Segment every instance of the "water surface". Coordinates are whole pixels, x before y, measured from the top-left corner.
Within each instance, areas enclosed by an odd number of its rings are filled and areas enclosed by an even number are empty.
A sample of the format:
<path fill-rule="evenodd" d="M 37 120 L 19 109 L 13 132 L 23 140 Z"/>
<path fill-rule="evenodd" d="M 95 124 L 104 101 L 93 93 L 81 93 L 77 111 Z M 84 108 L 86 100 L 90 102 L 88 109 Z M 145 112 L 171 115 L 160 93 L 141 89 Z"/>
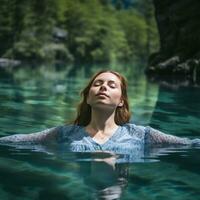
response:
<path fill-rule="evenodd" d="M 198 200 L 200 193 L 200 174 L 199 165 L 200 167 L 199 149 L 186 147 L 161 149 L 152 149 L 153 156 L 142 158 L 142 162 L 122 163 L 115 164 L 117 156 L 109 153 L 71 153 L 54 147 L 34 146 L 0 146 L 0 199 L 100 199 L 170 199 L 191 199 Z M 8 74 L 0 77 L 0 136 L 10 135 L 16 133 L 28 133 L 38 131 L 72 121 L 75 115 L 77 105 L 80 99 L 79 94 L 84 84 L 86 84 L 89 73 L 80 70 L 71 77 L 67 71 L 18 70 L 13 74 Z M 137 124 L 144 125 L 150 125 L 162 131 L 184 137 L 200 137 L 200 125 L 199 121 L 200 113 L 200 88 L 196 86 L 181 86 L 171 87 L 148 82 L 145 77 L 136 71 L 127 70 L 120 70 L 126 75 L 129 82 L 129 86 L 128 90 L 130 99 L 130 106 L 133 115 L 131 121 Z"/>

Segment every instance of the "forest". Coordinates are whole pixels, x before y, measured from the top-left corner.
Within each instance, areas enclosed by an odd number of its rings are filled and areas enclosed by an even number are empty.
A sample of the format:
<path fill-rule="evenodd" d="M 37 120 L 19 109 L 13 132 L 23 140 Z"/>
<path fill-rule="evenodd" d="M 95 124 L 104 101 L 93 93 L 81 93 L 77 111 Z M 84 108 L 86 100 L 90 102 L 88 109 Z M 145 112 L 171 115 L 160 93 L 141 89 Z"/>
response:
<path fill-rule="evenodd" d="M 0 10 L 0 58 L 6 58 L 16 60 L 27 63 L 44 64 L 48 64 L 63 63 L 67 64 L 72 63 L 99 63 L 126 62 L 145 61 L 150 54 L 159 50 L 159 38 L 154 15 L 154 8 L 151 0 L 58 0 L 27 0 L 0 0 L 1 9 Z"/>

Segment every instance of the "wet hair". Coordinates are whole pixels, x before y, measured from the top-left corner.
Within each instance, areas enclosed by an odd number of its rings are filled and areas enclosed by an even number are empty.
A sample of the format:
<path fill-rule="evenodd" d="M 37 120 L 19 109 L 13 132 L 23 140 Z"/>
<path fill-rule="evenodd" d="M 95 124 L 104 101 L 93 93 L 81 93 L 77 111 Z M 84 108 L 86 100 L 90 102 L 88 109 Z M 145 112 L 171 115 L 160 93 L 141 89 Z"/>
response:
<path fill-rule="evenodd" d="M 91 119 L 91 106 L 87 103 L 87 99 L 89 92 L 90 89 L 93 83 L 93 82 L 97 76 L 103 73 L 111 73 L 118 77 L 120 81 L 122 95 L 121 98 L 123 102 L 123 106 L 119 107 L 116 108 L 115 115 L 115 123 L 118 125 L 122 125 L 129 122 L 130 118 L 130 114 L 129 107 L 127 92 L 127 82 L 125 78 L 120 74 L 117 72 L 110 70 L 102 70 L 93 75 L 93 76 L 89 81 L 89 82 L 85 88 L 81 91 L 82 100 L 79 105 L 77 109 L 77 115 L 73 123 L 76 125 L 85 126 L 86 126 L 90 123 Z"/>

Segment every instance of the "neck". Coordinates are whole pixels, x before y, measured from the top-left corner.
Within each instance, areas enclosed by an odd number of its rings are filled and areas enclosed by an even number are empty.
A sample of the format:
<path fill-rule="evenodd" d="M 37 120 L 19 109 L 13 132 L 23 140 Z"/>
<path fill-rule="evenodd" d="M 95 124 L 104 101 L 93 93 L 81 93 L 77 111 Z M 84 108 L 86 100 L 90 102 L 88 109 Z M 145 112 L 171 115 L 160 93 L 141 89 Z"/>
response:
<path fill-rule="evenodd" d="M 92 113 L 90 114 L 92 114 L 90 124 L 89 122 L 88 127 L 90 127 L 98 131 L 98 130 L 105 131 L 107 130 L 105 129 L 113 129 L 117 127 L 118 125 L 116 124 L 114 119 L 115 115 L 115 110 L 108 111 L 108 110 L 105 111 L 104 109 L 103 112 L 101 108 L 100 110 L 98 109 L 92 109 Z"/>

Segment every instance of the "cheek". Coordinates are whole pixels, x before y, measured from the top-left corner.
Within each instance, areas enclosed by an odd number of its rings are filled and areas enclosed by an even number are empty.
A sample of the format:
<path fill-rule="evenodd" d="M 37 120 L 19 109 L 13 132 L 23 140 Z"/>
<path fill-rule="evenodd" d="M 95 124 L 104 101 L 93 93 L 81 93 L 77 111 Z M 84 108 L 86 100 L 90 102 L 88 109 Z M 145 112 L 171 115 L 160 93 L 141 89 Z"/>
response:
<path fill-rule="evenodd" d="M 96 91 L 92 88 L 89 90 L 88 97 L 90 97 L 94 96 L 95 92 Z"/>
<path fill-rule="evenodd" d="M 87 102 L 89 105 L 91 101 L 94 93 L 95 92 L 91 89 L 90 88 L 87 98 Z"/>
<path fill-rule="evenodd" d="M 113 93 L 113 99 L 118 102 L 122 101 L 121 100 L 121 94 L 122 96 L 121 91 L 116 91 L 118 92 Z"/>

